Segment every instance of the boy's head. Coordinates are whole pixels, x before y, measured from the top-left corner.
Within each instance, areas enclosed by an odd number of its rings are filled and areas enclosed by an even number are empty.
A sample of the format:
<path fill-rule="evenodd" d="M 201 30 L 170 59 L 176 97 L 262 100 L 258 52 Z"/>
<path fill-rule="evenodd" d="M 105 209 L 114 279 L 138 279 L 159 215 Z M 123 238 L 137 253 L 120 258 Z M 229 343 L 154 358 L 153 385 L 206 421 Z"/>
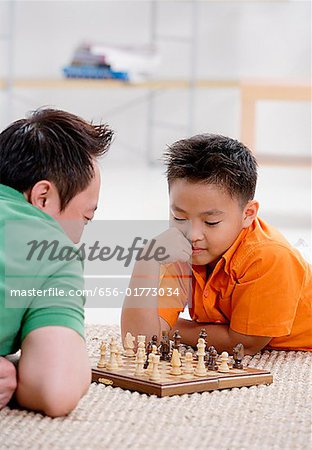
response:
<path fill-rule="evenodd" d="M 73 241 L 79 242 L 84 225 L 92 218 L 97 205 L 100 183 L 100 177 L 96 159 L 106 153 L 112 140 L 113 132 L 105 125 L 93 125 L 74 115 L 64 111 L 52 109 L 38 109 L 30 117 L 16 121 L 6 128 L 0 135 L 0 183 L 8 186 L 22 193 L 29 202 L 46 213 L 58 220 Z"/>
<path fill-rule="evenodd" d="M 171 145 L 165 155 L 165 160 L 167 167 L 167 177 L 169 186 L 171 213 L 172 219 L 191 241 L 193 246 L 192 263 L 200 265 L 215 264 L 225 252 L 235 241 L 242 229 L 249 227 L 256 216 L 258 209 L 258 203 L 253 199 L 255 191 L 257 178 L 257 165 L 256 160 L 251 151 L 240 142 L 221 135 L 203 134 L 178 141 Z"/>

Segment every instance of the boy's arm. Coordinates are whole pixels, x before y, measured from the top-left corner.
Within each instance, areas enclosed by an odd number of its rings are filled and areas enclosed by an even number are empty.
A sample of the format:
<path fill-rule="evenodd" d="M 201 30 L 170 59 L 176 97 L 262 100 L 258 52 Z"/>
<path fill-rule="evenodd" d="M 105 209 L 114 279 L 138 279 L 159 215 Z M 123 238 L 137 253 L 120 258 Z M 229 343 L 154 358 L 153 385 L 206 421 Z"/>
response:
<path fill-rule="evenodd" d="M 126 333 L 129 332 L 134 336 L 141 334 L 146 336 L 149 341 L 151 336 L 156 334 L 159 338 L 161 331 L 161 326 L 158 314 L 158 296 L 148 296 L 136 297 L 133 295 L 126 297 L 123 305 L 121 319 L 121 330 L 122 340 L 124 340 Z M 159 263 L 154 260 L 148 261 L 137 261 L 135 265 L 129 287 L 131 293 L 135 292 L 134 289 L 141 288 L 153 288 L 158 289 L 160 268 Z"/>
<path fill-rule="evenodd" d="M 67 414 L 74 409 L 81 397 L 86 393 L 91 380 L 91 372 L 84 340 L 77 332 L 69 328 L 58 326 L 48 326 L 32 330 L 22 342 L 22 352 L 18 368 L 18 381 L 16 393 L 16 399 L 21 406 L 33 410 L 40 411 L 52 417 L 62 416 Z"/>
<path fill-rule="evenodd" d="M 268 344 L 272 338 L 265 336 L 250 336 L 235 332 L 227 324 L 215 324 L 197 323 L 190 320 L 179 318 L 174 328 L 169 335 L 172 335 L 174 329 L 178 329 L 182 337 L 182 342 L 188 345 L 195 346 L 197 345 L 200 329 L 205 328 L 208 335 L 207 340 L 208 346 L 213 345 L 219 353 L 226 351 L 231 354 L 234 346 L 239 343 L 244 344 L 245 353 L 252 355 L 258 352 Z"/>
<path fill-rule="evenodd" d="M 132 295 L 125 298 L 122 310 L 121 321 L 121 331 L 123 340 L 128 331 L 135 336 L 139 334 L 145 335 L 148 341 L 154 334 L 160 338 L 161 330 L 170 329 L 168 324 L 163 319 L 159 317 L 158 310 L 158 295 L 139 296 L 137 297 L 133 294 L 136 288 L 149 288 L 154 289 L 156 293 L 159 287 L 160 273 L 160 263 L 154 258 L 147 261 L 143 260 L 137 261 L 135 265 L 129 287 Z M 165 262 L 167 264 L 178 261 L 185 262 L 189 260 L 192 252 L 191 246 L 183 234 L 176 228 L 170 228 L 155 239 L 156 247 L 162 247 L 166 249 L 167 258 Z"/>

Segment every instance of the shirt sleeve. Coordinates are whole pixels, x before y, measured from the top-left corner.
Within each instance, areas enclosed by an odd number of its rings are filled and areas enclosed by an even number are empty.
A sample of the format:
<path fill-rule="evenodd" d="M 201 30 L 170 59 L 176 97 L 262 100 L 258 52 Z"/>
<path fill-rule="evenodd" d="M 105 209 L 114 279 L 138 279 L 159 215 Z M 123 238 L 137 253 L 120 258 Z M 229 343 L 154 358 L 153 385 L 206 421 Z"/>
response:
<path fill-rule="evenodd" d="M 31 304 L 26 310 L 23 318 L 21 330 L 21 342 L 32 331 L 38 328 L 49 326 L 62 326 L 73 329 L 84 338 L 84 306 L 85 302 L 84 291 L 84 282 L 81 263 L 75 261 L 61 265 L 58 271 L 51 276 L 47 277 L 43 277 L 44 281 L 40 289 L 41 295 L 37 295 L 33 300 Z"/>
<path fill-rule="evenodd" d="M 162 266 L 159 288 L 158 307 L 159 316 L 165 320 L 170 326 L 172 328 L 178 319 L 179 315 L 184 309 L 187 303 L 191 287 L 191 269 L 189 265 L 176 263 L 164 266 Z"/>
<path fill-rule="evenodd" d="M 242 334 L 273 337 L 290 335 L 304 280 L 304 269 L 294 254 L 285 247 L 274 243 L 268 245 L 255 247 L 252 252 L 244 258 L 237 271 L 237 282 L 232 294 L 232 313 L 230 324 L 231 329 Z"/>

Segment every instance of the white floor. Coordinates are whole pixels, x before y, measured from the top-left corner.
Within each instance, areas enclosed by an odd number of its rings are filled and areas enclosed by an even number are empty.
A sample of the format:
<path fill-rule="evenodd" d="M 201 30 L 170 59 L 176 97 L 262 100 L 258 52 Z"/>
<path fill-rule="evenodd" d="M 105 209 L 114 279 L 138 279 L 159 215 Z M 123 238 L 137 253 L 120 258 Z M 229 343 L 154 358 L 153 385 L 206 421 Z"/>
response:
<path fill-rule="evenodd" d="M 102 186 L 98 210 L 96 214 L 96 219 L 133 220 L 165 220 L 168 216 L 168 202 L 167 189 L 163 167 L 149 167 L 144 164 L 138 164 L 123 166 L 111 160 L 108 155 L 102 162 Z M 312 262 L 311 249 L 311 171 L 307 168 L 295 168 L 263 167 L 259 170 L 259 179 L 256 197 L 260 202 L 260 216 L 281 230 L 289 241 L 298 247 L 307 258 Z M 90 308 L 86 307 L 86 323 L 118 324 L 120 319 L 120 308 Z"/>

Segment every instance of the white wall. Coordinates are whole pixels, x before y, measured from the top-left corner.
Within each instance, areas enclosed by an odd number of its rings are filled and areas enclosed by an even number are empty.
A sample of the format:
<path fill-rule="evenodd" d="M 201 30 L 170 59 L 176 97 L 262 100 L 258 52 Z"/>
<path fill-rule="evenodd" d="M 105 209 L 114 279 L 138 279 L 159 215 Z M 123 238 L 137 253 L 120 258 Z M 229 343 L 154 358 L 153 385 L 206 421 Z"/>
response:
<path fill-rule="evenodd" d="M 196 72 L 198 78 L 237 79 L 257 78 L 294 81 L 299 80 L 306 81 L 310 79 L 311 59 L 310 28 L 311 24 L 310 5 L 309 1 L 198 1 L 198 24 L 196 28 L 197 49 L 196 54 Z M 61 67 L 69 62 L 74 47 L 82 41 L 137 45 L 150 43 L 151 1 L 15 1 L 14 70 L 16 77 L 53 78 L 61 76 Z M 8 117 L 3 92 L 0 98 L 2 104 L 0 122 L 3 125 L 16 118 L 24 115 L 26 111 L 42 105 L 51 105 L 73 111 L 89 119 L 102 119 L 109 122 L 118 132 L 115 155 L 116 159 L 140 159 L 149 145 L 157 157 L 166 144 L 188 133 L 188 129 L 169 129 L 155 128 L 152 141 L 147 144 L 146 135 L 147 92 L 141 90 L 94 90 L 20 90 L 16 92 L 12 118 Z M 258 110 L 257 146 L 261 151 L 289 154 L 298 153 L 307 155 L 310 150 L 310 105 L 304 102 L 292 103 L 260 102 Z M 239 91 L 235 89 L 199 89 L 196 94 L 195 123 L 194 132 L 211 131 L 239 137 L 240 119 Z M 158 34 L 174 36 L 191 36 L 191 1 L 158 1 Z M 161 78 L 186 78 L 190 72 L 190 44 L 159 39 L 158 47 L 162 60 L 155 76 Z M 156 106 L 156 117 L 169 123 L 187 125 L 188 119 L 188 95 L 186 90 L 173 90 L 157 93 Z M 8 0 L 0 1 L 0 30 L 7 28 Z M 7 71 L 4 42 L 0 46 L 0 75 Z"/>

